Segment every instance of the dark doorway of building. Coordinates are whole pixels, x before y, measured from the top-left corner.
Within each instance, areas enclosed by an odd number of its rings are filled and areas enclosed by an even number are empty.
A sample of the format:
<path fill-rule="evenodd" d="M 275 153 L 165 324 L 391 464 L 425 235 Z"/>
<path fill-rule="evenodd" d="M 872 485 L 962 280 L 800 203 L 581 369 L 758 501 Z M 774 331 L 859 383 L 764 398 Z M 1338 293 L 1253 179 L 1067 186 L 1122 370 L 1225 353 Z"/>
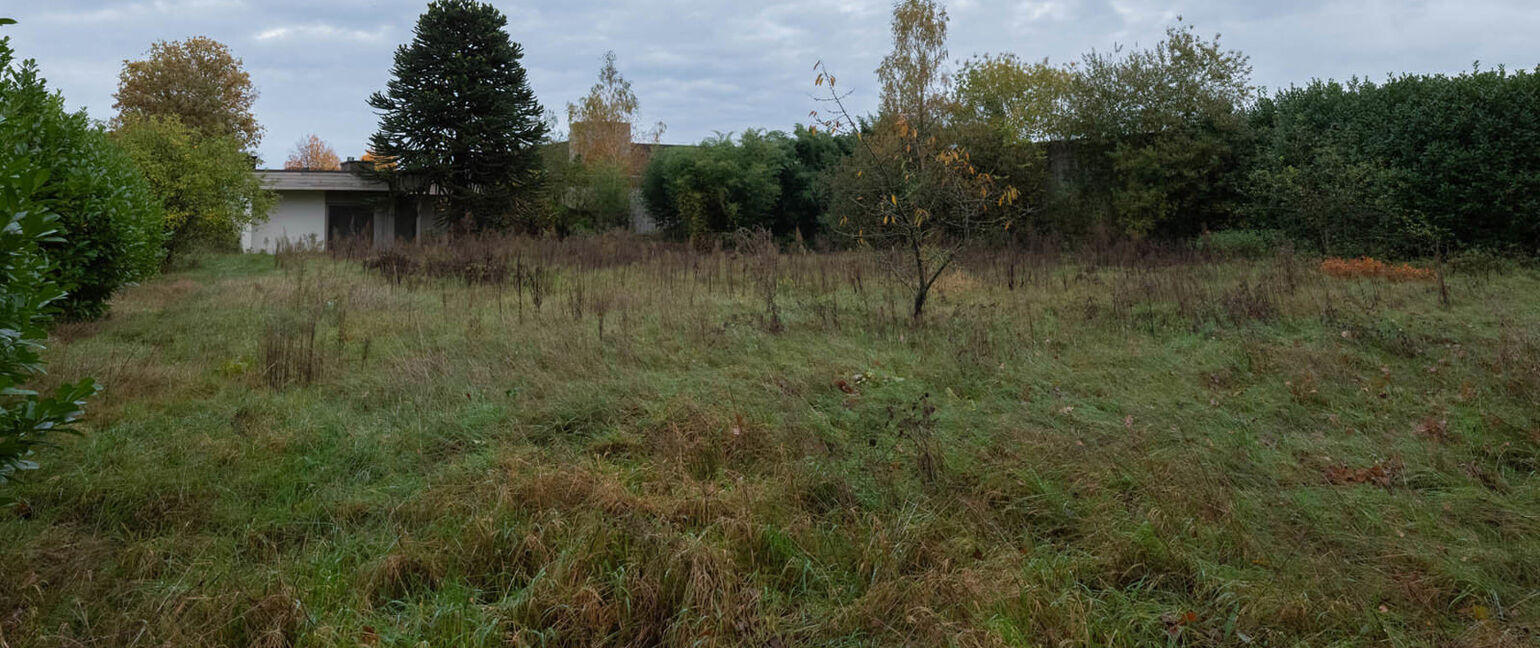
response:
<path fill-rule="evenodd" d="M 415 200 L 408 198 L 397 200 L 394 212 L 394 235 L 397 240 L 408 242 L 415 240 L 418 227 Z"/>
<path fill-rule="evenodd" d="M 338 244 L 356 242 L 371 243 L 373 238 L 373 208 L 367 205 L 349 205 L 335 204 L 327 206 L 327 225 L 328 247 L 332 247 Z"/>

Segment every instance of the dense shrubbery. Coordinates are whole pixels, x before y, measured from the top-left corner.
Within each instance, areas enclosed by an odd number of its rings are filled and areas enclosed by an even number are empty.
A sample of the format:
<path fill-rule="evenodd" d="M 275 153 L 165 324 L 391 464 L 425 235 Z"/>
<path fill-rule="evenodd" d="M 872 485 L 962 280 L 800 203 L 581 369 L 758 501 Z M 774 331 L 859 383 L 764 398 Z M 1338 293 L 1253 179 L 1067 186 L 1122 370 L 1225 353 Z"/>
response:
<path fill-rule="evenodd" d="M 206 136 L 183 124 L 175 117 L 131 115 L 123 118 L 113 134 L 115 140 L 122 145 L 144 173 L 155 196 L 163 206 L 166 255 L 182 255 L 196 248 L 235 249 L 241 228 L 264 217 L 275 199 L 270 192 L 265 191 L 254 173 L 250 156 L 241 148 L 240 140 L 232 136 Z"/>
<path fill-rule="evenodd" d="M 833 136 L 799 128 L 792 136 L 781 132 L 748 131 L 735 140 L 727 135 L 709 139 L 696 147 L 668 149 L 659 153 L 647 168 L 642 181 L 642 196 L 660 227 L 676 235 L 691 236 L 707 233 L 762 228 L 780 235 L 812 235 L 828 205 L 828 189 L 823 172 L 844 158 L 850 148 L 848 142 Z"/>
<path fill-rule="evenodd" d="M 41 352 L 46 335 L 45 325 L 66 295 L 57 278 L 62 274 L 82 272 L 95 259 L 111 268 L 122 259 L 112 256 L 122 251 L 110 234 L 119 223 L 104 224 L 105 233 L 78 243 L 65 240 L 67 224 L 52 207 L 117 206 L 110 197 L 100 203 L 71 194 L 83 181 L 71 177 L 95 164 L 102 149 L 88 144 L 76 150 L 49 140 L 60 135 L 63 126 L 83 124 L 66 117 L 55 101 L 38 101 L 41 85 L 31 64 L 14 67 L 8 39 L 0 39 L 0 218 L 5 219 L 0 231 L 0 485 L 11 479 L 17 471 L 36 467 L 29 459 L 33 448 L 45 442 L 46 435 L 63 431 L 80 415 L 84 399 L 97 389 L 90 379 L 59 387 L 51 396 L 40 395 L 25 386 L 42 371 Z M 74 134 L 100 145 L 100 134 L 88 129 Z M 116 220 L 122 214 L 114 212 L 93 217 Z M 106 241 L 103 249 L 92 249 L 92 243 Z M 50 166 L 37 163 L 40 159 L 56 162 Z M 39 114 L 57 108 L 58 115 Z M 63 253 L 51 256 L 46 247 Z M 62 154 L 81 156 L 58 158 Z"/>
<path fill-rule="evenodd" d="M 1286 234 L 1278 230 L 1256 229 L 1227 229 L 1204 233 L 1195 240 L 1194 245 L 1197 250 L 1212 257 L 1221 258 L 1258 259 L 1266 256 L 1292 244 Z"/>
<path fill-rule="evenodd" d="M 1335 255 L 1425 256 L 1474 248 L 1498 253 L 1540 254 L 1540 73 L 1477 69 L 1461 75 L 1400 76 L 1384 83 L 1319 81 L 1262 99 L 1251 84 L 1248 58 L 1179 24 L 1152 48 L 1091 53 L 1069 68 L 1002 55 L 977 57 L 963 64 L 937 136 L 940 148 L 965 152 L 969 163 L 1021 196 L 1009 209 L 1015 228 L 1072 240 L 1091 236 L 1201 238 L 1200 245 L 1238 248 L 1221 254 L 1250 254 L 1286 243 Z M 829 208 L 828 173 L 851 142 L 828 147 L 815 163 L 787 153 L 784 135 L 750 133 L 740 142 L 712 140 L 698 149 L 674 150 L 654 161 L 643 187 L 650 206 L 669 231 L 682 234 L 766 226 L 779 233 L 831 231 L 841 216 Z M 783 196 L 791 185 L 772 181 L 776 168 L 796 168 L 796 186 L 820 188 L 792 207 Z M 842 194 L 853 200 L 867 178 L 853 173 L 838 179 Z M 1269 231 L 1264 240 L 1245 234 L 1204 237 L 1205 233 L 1232 228 Z M 862 120 L 867 134 L 891 115 L 885 113 Z M 808 141 L 799 130 L 797 146 Z"/>
<path fill-rule="evenodd" d="M 569 160 L 563 154 L 560 160 L 547 160 L 547 190 L 549 201 L 545 208 L 550 223 L 541 223 L 543 229 L 551 229 L 561 234 L 602 232 L 630 226 L 632 182 L 627 169 L 620 164 L 610 163 L 585 164 L 580 160 Z M 551 154 L 566 152 L 562 149 L 553 147 Z"/>
<path fill-rule="evenodd" d="M 1318 82 L 1280 92 L 1276 97 L 1260 102 L 1253 119 L 1261 138 L 1252 185 L 1252 221 L 1285 230 L 1332 253 L 1426 255 L 1440 245 L 1454 248 L 1481 247 L 1534 254 L 1540 251 L 1540 74 L 1479 69 L 1456 76 L 1401 76 L 1380 84 L 1364 81 Z"/>
<path fill-rule="evenodd" d="M 145 180 L 133 162 L 84 112 L 67 113 L 61 96 L 48 91 L 31 61 L 16 64 L 8 48 L 0 48 L 0 117 L 6 125 L 8 154 L 27 160 L 43 180 L 32 199 L 56 214 L 59 237 L 42 244 L 52 262 L 51 278 L 68 294 L 57 306 L 68 319 L 100 317 L 113 293 L 123 285 L 149 276 L 158 269 L 161 256 L 160 210 Z"/>

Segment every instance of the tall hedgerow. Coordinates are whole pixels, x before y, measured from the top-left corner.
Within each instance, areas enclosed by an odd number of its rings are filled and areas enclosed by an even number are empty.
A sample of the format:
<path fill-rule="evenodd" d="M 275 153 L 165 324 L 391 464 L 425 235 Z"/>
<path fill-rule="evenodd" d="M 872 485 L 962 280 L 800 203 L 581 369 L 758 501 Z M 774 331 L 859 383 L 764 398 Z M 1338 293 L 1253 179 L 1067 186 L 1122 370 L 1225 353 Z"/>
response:
<path fill-rule="evenodd" d="M 1437 247 L 1457 248 L 1480 247 L 1540 254 L 1540 73 L 1477 68 L 1459 75 L 1403 75 L 1381 83 L 1355 79 L 1347 82 L 1319 81 L 1285 90 L 1260 104 L 1253 117 L 1261 142 L 1251 184 L 1252 220 L 1258 224 L 1287 230 L 1300 238 L 1315 241 L 1332 254 L 1429 254 Z M 1340 198 L 1319 205 L 1325 195 Z"/>
<path fill-rule="evenodd" d="M 38 146 L 35 128 L 49 121 L 27 111 L 36 107 L 29 95 L 14 92 L 33 84 L 17 82 L 35 79 L 35 69 L 29 65 L 13 68 L 9 39 L 0 39 L 0 222 L 0 337 L 0 485 L 12 480 L 17 472 L 37 467 L 31 458 L 35 448 L 46 442 L 48 435 L 65 431 L 82 413 L 84 400 L 98 389 L 90 378 L 61 386 L 51 395 L 38 394 L 27 386 L 42 370 L 41 352 L 46 335 L 45 325 L 66 294 L 57 280 L 61 266 L 59 254 L 50 254 L 45 248 L 67 254 L 78 249 L 62 236 L 64 221 L 50 207 L 61 202 L 50 194 L 59 181 L 40 155 L 50 151 Z M 0 18 L 0 26 L 15 22 Z"/>
<path fill-rule="evenodd" d="M 68 295 L 58 305 L 64 318 L 88 319 L 102 316 L 113 293 L 123 286 L 156 273 L 162 254 L 161 211 L 150 187 L 131 158 L 108 137 L 104 130 L 83 112 L 66 112 L 62 96 L 48 90 L 33 61 L 16 61 L 7 41 L 0 49 L 0 108 L 8 133 L 5 140 L 9 153 L 24 156 L 43 179 L 31 199 L 56 214 L 59 236 L 42 243 L 52 262 L 51 277 Z"/>

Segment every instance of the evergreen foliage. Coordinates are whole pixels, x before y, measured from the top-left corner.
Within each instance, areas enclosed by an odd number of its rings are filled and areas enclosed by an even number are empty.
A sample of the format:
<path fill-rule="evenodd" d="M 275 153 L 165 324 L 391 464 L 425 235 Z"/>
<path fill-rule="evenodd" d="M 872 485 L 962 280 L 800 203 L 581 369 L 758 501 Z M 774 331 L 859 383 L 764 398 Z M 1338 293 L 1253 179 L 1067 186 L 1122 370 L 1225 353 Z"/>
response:
<path fill-rule="evenodd" d="M 418 192 L 434 191 L 439 198 L 441 222 L 478 230 L 505 229 L 530 222 L 530 213 L 536 209 L 542 166 L 538 146 L 548 129 L 521 63 L 523 49 L 506 33 L 507 18 L 492 5 L 471 0 L 435 0 L 420 17 L 411 42 L 398 48 L 387 90 L 375 93 L 368 102 L 380 115 L 379 129 L 371 139 L 371 151 L 396 163 L 386 174 L 406 176 L 407 186 Z"/>
<path fill-rule="evenodd" d="M 1404 75 L 1379 83 L 1356 79 L 1345 83 L 1321 81 L 1285 90 L 1260 104 L 1252 117 L 1261 138 L 1257 164 L 1251 174 L 1250 217 L 1259 225 L 1282 229 L 1333 254 L 1429 255 L 1437 248 L 1486 248 L 1531 254 L 1540 253 L 1540 73 L 1477 69 L 1458 75 Z"/>
<path fill-rule="evenodd" d="M 54 304 L 67 319 L 93 319 L 105 313 L 110 298 L 123 285 L 146 278 L 158 271 L 162 254 L 161 212 L 150 187 L 131 158 L 82 112 L 67 113 L 62 96 L 48 90 L 33 61 L 16 62 L 7 44 L 0 47 L 0 119 L 7 131 L 3 140 L 8 155 L 15 155 L 43 178 L 31 198 L 56 216 L 57 235 L 41 243 L 52 260 L 50 278 L 68 295 Z"/>
<path fill-rule="evenodd" d="M 85 398 L 96 392 L 96 385 L 90 378 L 60 386 L 48 396 L 27 387 L 44 370 L 41 355 L 47 335 L 45 326 L 67 294 L 56 279 L 62 268 L 44 249 L 52 246 L 64 252 L 65 265 L 80 261 L 69 256 L 80 252 L 66 245 L 61 217 L 51 209 L 55 205 L 78 206 L 58 198 L 59 180 L 51 176 L 51 169 L 37 163 L 42 154 L 57 154 L 40 148 L 37 128 L 45 129 L 45 135 L 56 135 L 61 124 L 72 124 L 60 107 L 48 101 L 36 102 L 41 86 L 32 63 L 15 66 L 8 38 L 0 40 L 0 218 L 4 221 L 0 231 L 0 486 L 14 479 L 17 472 L 36 468 L 33 450 L 46 443 L 48 435 L 66 431 L 81 414 Z M 64 164 L 63 172 L 70 175 L 78 169 Z M 38 114 L 56 108 L 59 115 Z M 0 26 L 14 23 L 8 19 L 0 19 Z"/>

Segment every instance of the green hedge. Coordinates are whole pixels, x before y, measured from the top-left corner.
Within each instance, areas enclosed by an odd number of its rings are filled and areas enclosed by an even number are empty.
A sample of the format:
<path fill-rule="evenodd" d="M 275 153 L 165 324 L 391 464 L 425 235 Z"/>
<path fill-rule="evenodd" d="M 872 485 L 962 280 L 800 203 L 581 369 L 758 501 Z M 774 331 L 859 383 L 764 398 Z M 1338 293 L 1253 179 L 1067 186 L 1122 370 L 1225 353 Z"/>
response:
<path fill-rule="evenodd" d="M 8 39 L 0 39 L 0 279 L 0 383 L 0 486 L 15 478 L 18 472 L 37 467 L 32 458 L 35 448 L 47 443 L 48 435 L 67 431 L 82 412 L 84 400 L 97 390 L 90 378 L 62 386 L 49 396 L 28 389 L 28 384 L 43 371 L 41 353 L 50 316 L 65 293 L 56 280 L 60 266 L 57 257 L 44 252 L 44 247 L 71 250 L 60 235 L 61 218 L 49 208 L 57 201 L 48 190 L 59 182 L 39 156 L 34 129 L 49 122 L 26 109 L 30 106 L 13 90 L 35 84 L 24 83 L 35 76 L 27 65 L 18 70 L 12 68 L 12 54 Z M 0 25 L 13 23 L 7 19 L 0 19 Z"/>
<path fill-rule="evenodd" d="M 1540 73 L 1499 70 L 1474 70 L 1458 75 L 1401 76 L 1382 83 L 1320 81 L 1280 92 L 1256 106 L 1252 119 L 1260 139 L 1256 164 L 1251 174 L 1249 205 L 1251 225 L 1285 230 L 1334 254 L 1421 255 L 1440 247 L 1455 249 L 1478 247 L 1530 254 L 1540 253 Z"/>
<path fill-rule="evenodd" d="M 15 62 L 7 39 L 0 46 L 0 118 L 8 125 L 6 144 L 11 154 L 25 156 L 45 180 L 32 198 L 57 215 L 61 239 L 43 244 L 54 265 L 53 278 L 68 295 L 58 306 L 65 317 L 73 319 L 94 318 L 103 314 L 113 293 L 126 284 L 155 274 L 163 257 L 161 208 L 137 166 L 84 112 L 67 113 L 62 96 L 48 91 L 33 61 Z"/>
<path fill-rule="evenodd" d="M 782 236 L 797 232 L 810 237 L 815 233 L 829 201 L 828 172 L 850 152 L 849 140 L 798 127 L 794 134 L 749 130 L 736 140 L 726 136 L 709 139 L 698 146 L 664 149 L 652 159 L 642 178 L 641 194 L 659 227 L 676 236 L 735 231 L 742 228 L 767 230 Z"/>

